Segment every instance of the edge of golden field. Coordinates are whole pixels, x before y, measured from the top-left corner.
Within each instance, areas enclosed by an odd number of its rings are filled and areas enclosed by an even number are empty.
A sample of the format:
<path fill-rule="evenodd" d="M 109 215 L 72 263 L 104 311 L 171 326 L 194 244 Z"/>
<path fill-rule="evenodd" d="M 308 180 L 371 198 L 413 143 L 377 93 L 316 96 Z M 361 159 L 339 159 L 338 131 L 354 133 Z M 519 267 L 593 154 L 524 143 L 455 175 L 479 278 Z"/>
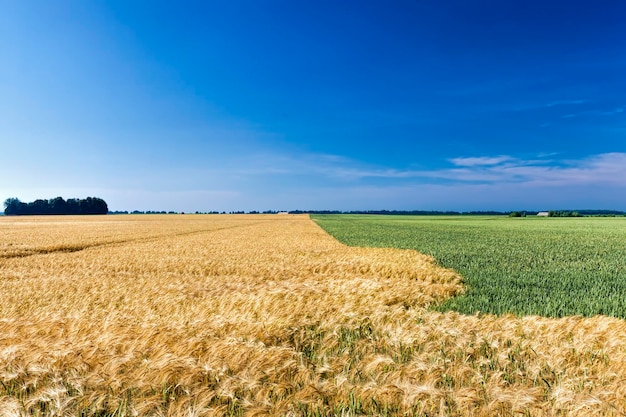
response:
<path fill-rule="evenodd" d="M 239 415 L 623 415 L 626 409 L 626 327 L 623 320 L 604 317 L 550 319 L 538 317 L 474 316 L 429 311 L 427 306 L 464 291 L 459 276 L 436 265 L 433 259 L 411 250 L 352 248 L 338 243 L 305 215 L 134 215 L 79 217 L 0 217 L 0 415 L 166 415 L 170 416 Z"/>

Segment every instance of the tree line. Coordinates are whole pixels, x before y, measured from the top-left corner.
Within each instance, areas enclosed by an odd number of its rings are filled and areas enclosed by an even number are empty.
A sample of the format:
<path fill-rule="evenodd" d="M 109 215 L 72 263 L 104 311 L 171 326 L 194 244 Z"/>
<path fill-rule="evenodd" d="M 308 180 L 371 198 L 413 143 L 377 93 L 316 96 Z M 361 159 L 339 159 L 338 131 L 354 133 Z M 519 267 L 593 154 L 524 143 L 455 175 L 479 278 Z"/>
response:
<path fill-rule="evenodd" d="M 65 200 L 61 197 L 57 197 L 49 200 L 39 199 L 28 203 L 22 202 L 17 198 L 9 198 L 4 203 L 4 215 L 77 215 L 108 214 L 108 205 L 103 199 L 95 197 L 88 197 L 84 199 L 79 199 L 73 198 Z"/>

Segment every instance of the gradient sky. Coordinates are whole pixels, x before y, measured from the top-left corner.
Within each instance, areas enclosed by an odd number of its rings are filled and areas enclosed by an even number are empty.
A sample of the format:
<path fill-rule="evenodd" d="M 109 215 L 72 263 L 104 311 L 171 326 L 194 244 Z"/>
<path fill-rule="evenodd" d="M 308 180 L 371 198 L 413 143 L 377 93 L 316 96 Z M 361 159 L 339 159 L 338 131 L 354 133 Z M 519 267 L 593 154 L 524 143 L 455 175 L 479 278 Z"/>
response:
<path fill-rule="evenodd" d="M 200 211 L 324 209 L 473 210 L 626 209 L 626 1 L 443 1 L 130 1 L 0 0 L 0 200 L 15 196 L 26 202 L 37 198 L 97 196 L 106 199 L 111 210 L 155 210 Z"/>

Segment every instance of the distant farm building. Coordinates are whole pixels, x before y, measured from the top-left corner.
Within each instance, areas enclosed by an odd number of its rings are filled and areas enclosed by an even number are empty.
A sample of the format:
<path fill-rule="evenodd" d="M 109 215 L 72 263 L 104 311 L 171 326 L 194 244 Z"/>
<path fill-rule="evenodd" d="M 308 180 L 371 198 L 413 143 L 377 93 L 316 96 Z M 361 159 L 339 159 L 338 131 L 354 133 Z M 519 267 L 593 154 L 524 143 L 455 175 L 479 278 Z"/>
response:
<path fill-rule="evenodd" d="M 545 211 L 541 212 L 539 212 L 538 211 L 537 216 L 545 217 L 548 217 L 549 216 L 549 212 Z"/>

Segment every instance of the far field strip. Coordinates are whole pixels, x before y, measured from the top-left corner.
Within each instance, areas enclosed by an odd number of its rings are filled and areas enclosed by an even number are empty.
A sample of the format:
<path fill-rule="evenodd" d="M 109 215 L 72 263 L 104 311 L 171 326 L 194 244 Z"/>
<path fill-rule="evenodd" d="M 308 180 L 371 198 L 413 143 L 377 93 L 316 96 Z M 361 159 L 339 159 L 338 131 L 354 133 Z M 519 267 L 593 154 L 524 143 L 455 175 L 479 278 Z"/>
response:
<path fill-rule="evenodd" d="M 459 274 L 438 265 L 433 258 L 408 249 L 349 247 L 335 240 L 305 215 L 237 215 L 133 216 L 81 217 L 50 217 L 27 226 L 7 223 L 2 228 L 5 244 L 43 246 L 57 240 L 87 244 L 115 238 L 135 241 L 80 251 L 0 260 L 0 415 L 171 416 L 470 415 L 556 415 L 589 416 L 621 415 L 626 409 L 626 321 L 602 316 L 553 318 L 489 314 L 475 315 L 434 311 L 432 307 L 464 292 Z"/>
<path fill-rule="evenodd" d="M 109 240 L 97 241 L 93 243 L 84 243 L 85 236 L 70 236 L 70 240 L 63 243 L 34 242 L 29 238 L 28 243 L 17 241 L 7 241 L 7 236 L 4 236 L 5 240 L 0 246 L 0 259 L 16 258 L 60 252 L 70 253 L 92 248 L 154 241 L 165 238 L 215 232 L 220 230 L 257 225 L 255 222 L 222 227 L 197 230 L 185 231 L 172 230 L 167 233 L 157 234 L 133 238 L 128 237 L 120 238 L 109 238 Z M 0 222 L 0 232 L 12 225 L 33 225 L 31 218 L 14 218 L 8 217 L 9 221 L 4 222 Z M 90 232 L 95 236 L 99 229 L 95 229 Z M 32 246 L 33 242 L 35 245 L 43 243 L 45 246 Z M 37 216 L 38 220 L 42 220 L 42 216 Z M 100 222 L 103 224 L 112 224 L 105 222 Z M 149 222 L 144 222 L 149 227 Z M 68 219 L 76 218 L 69 216 Z M 35 223 L 41 225 L 43 222 Z"/>

